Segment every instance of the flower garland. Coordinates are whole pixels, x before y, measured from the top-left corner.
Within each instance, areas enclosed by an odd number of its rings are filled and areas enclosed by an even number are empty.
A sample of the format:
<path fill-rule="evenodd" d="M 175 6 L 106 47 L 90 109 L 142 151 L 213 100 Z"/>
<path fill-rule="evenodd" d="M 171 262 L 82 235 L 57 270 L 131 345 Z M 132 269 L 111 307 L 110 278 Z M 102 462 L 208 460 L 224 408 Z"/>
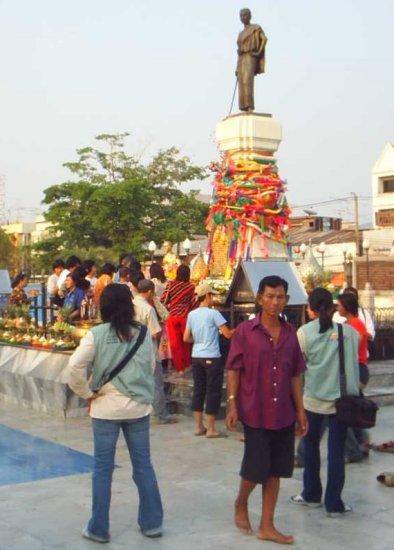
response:
<path fill-rule="evenodd" d="M 290 212 L 285 195 L 286 189 L 285 182 L 280 179 L 273 154 L 269 152 L 260 152 L 252 150 L 244 151 L 236 151 L 224 153 L 221 163 L 211 163 L 210 169 L 215 173 L 213 184 L 214 188 L 212 202 L 206 222 L 206 226 L 210 234 L 208 247 L 209 261 L 213 263 L 212 250 L 212 242 L 215 238 L 220 239 L 221 232 L 215 230 L 220 227 L 230 240 L 229 255 L 229 261 L 231 266 L 239 256 L 246 260 L 251 259 L 252 245 L 256 235 L 260 236 L 261 257 L 268 257 L 269 253 L 266 244 L 267 238 L 286 244 L 288 243 L 287 231 Z"/>

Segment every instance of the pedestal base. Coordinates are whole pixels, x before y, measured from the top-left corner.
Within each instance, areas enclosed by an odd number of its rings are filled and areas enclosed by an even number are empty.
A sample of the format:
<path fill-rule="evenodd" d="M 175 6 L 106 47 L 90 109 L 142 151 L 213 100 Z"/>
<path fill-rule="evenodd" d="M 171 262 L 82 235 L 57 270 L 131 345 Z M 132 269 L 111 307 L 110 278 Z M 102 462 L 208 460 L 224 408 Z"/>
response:
<path fill-rule="evenodd" d="M 241 113 L 236 115 L 231 115 L 219 123 L 216 128 L 216 138 L 221 151 L 246 150 L 251 150 L 272 152 L 276 152 L 282 140 L 282 130 L 281 126 L 277 121 L 273 119 L 271 114 L 253 113 Z"/>

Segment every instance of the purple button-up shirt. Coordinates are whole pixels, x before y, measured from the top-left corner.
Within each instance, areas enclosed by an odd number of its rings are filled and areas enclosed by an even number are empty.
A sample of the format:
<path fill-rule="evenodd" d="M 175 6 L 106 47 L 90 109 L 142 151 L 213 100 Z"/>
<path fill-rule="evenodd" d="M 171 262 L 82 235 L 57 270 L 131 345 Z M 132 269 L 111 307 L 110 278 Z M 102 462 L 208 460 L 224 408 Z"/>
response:
<path fill-rule="evenodd" d="M 240 420 L 251 427 L 275 430 L 284 428 L 291 425 L 295 420 L 295 409 L 292 395 L 291 378 L 299 375 L 305 371 L 305 364 L 294 327 L 285 321 L 281 321 L 281 329 L 278 343 L 275 347 L 272 336 L 260 323 L 260 314 L 255 319 L 243 322 L 237 327 L 231 341 L 231 346 L 226 365 L 227 369 L 240 370 L 240 381 L 237 397 L 238 413 Z"/>

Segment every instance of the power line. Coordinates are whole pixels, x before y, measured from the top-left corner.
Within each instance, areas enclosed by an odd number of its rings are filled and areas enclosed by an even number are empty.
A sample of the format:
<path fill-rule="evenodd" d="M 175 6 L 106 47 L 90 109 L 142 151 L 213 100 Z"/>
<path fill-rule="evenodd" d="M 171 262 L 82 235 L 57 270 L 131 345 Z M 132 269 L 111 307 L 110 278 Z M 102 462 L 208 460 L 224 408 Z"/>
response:
<path fill-rule="evenodd" d="M 308 203 L 301 205 L 291 205 L 292 209 L 319 206 L 345 201 L 353 200 L 353 197 L 349 196 L 346 197 L 338 198 L 312 203 Z M 358 196 L 359 199 L 364 200 L 371 200 L 374 198 L 371 196 Z"/>

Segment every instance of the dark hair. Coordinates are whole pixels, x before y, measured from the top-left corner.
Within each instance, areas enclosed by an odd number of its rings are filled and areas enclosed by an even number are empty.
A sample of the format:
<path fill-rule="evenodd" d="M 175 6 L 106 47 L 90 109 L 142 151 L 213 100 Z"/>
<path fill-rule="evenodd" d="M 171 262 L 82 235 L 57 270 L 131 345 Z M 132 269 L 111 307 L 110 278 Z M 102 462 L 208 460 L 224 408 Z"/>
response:
<path fill-rule="evenodd" d="M 132 253 L 127 253 L 125 254 L 120 255 L 119 260 L 119 268 L 125 264 L 126 263 L 125 267 L 129 267 L 130 269 L 141 270 L 141 264 Z"/>
<path fill-rule="evenodd" d="M 145 293 L 149 291 L 153 291 L 155 290 L 155 286 L 153 282 L 149 279 L 141 279 L 138 283 L 137 288 L 139 293 Z"/>
<path fill-rule="evenodd" d="M 176 279 L 177 281 L 188 282 L 190 281 L 190 270 L 189 266 L 185 264 L 181 264 L 177 269 L 176 275 Z"/>
<path fill-rule="evenodd" d="M 85 291 L 89 289 L 90 287 L 90 282 L 85 279 L 84 276 L 81 276 L 77 269 L 76 271 L 70 272 L 66 277 L 70 277 L 73 281 L 76 287 L 81 289 Z"/>
<path fill-rule="evenodd" d="M 348 292 L 349 293 L 344 293 L 338 296 L 338 300 L 346 311 L 355 316 L 358 316 L 358 308 L 359 306 L 357 297 L 355 294 Z"/>
<path fill-rule="evenodd" d="M 118 271 L 119 277 L 119 278 L 123 278 L 131 274 L 130 268 L 123 266 L 121 267 L 120 267 Z"/>
<path fill-rule="evenodd" d="M 127 253 L 122 253 L 119 257 L 119 266 L 122 265 L 122 261 L 127 257 Z"/>
<path fill-rule="evenodd" d="M 89 269 L 83 264 L 79 266 L 72 272 L 78 274 L 80 278 L 85 278 L 89 271 Z"/>
<path fill-rule="evenodd" d="M 112 276 L 113 276 L 116 271 L 116 269 L 115 265 L 109 262 L 108 262 L 104 264 L 101 269 L 101 275 L 106 274 Z"/>
<path fill-rule="evenodd" d="M 119 339 L 130 339 L 130 327 L 138 324 L 134 320 L 134 310 L 130 290 L 126 285 L 120 284 L 112 284 L 105 287 L 100 297 L 100 311 L 103 322 L 112 324 L 110 325 L 115 331 Z"/>
<path fill-rule="evenodd" d="M 137 288 L 138 286 L 139 281 L 140 281 L 146 278 L 145 277 L 143 273 L 139 270 L 130 270 L 130 281 L 133 285 L 133 286 Z"/>
<path fill-rule="evenodd" d="M 54 261 L 52 265 L 53 270 L 54 269 L 60 267 L 65 268 L 65 262 L 61 259 L 59 258 L 55 260 Z"/>
<path fill-rule="evenodd" d="M 91 259 L 87 259 L 82 262 L 82 267 L 86 269 L 87 271 L 87 273 L 89 273 L 95 264 L 95 261 Z"/>
<path fill-rule="evenodd" d="M 352 287 L 347 287 L 343 290 L 343 294 L 351 294 L 356 296 L 358 300 L 358 292 L 356 288 Z"/>
<path fill-rule="evenodd" d="M 309 296 L 309 305 L 311 309 L 319 314 L 319 320 L 320 328 L 319 333 L 323 333 L 333 326 L 332 321 L 332 316 L 334 309 L 333 299 L 331 294 L 326 288 L 318 287 L 313 290 Z"/>
<path fill-rule="evenodd" d="M 68 257 L 65 263 L 66 268 L 68 269 L 81 265 L 81 261 L 77 256 L 73 255 L 69 256 L 71 257 Z"/>
<path fill-rule="evenodd" d="M 140 262 L 132 255 L 128 255 L 127 257 L 129 262 L 129 266 L 132 271 L 134 270 L 137 271 L 141 271 L 142 266 Z"/>
<path fill-rule="evenodd" d="M 27 279 L 27 275 L 26 274 L 21 272 L 22 273 L 17 274 L 11 283 L 11 288 L 13 288 L 14 289 L 19 283 L 25 279 Z"/>
<path fill-rule="evenodd" d="M 166 278 L 163 267 L 159 264 L 155 262 L 156 263 L 152 263 L 149 270 L 150 276 L 151 279 L 156 278 L 162 282 L 162 283 L 166 283 Z"/>
<path fill-rule="evenodd" d="M 275 275 L 270 275 L 272 276 L 267 276 L 262 279 L 261 280 L 259 284 L 258 291 L 259 294 L 263 294 L 266 287 L 275 288 L 277 288 L 281 286 L 284 288 L 286 295 L 288 290 L 288 285 L 287 281 L 280 277 Z"/>

